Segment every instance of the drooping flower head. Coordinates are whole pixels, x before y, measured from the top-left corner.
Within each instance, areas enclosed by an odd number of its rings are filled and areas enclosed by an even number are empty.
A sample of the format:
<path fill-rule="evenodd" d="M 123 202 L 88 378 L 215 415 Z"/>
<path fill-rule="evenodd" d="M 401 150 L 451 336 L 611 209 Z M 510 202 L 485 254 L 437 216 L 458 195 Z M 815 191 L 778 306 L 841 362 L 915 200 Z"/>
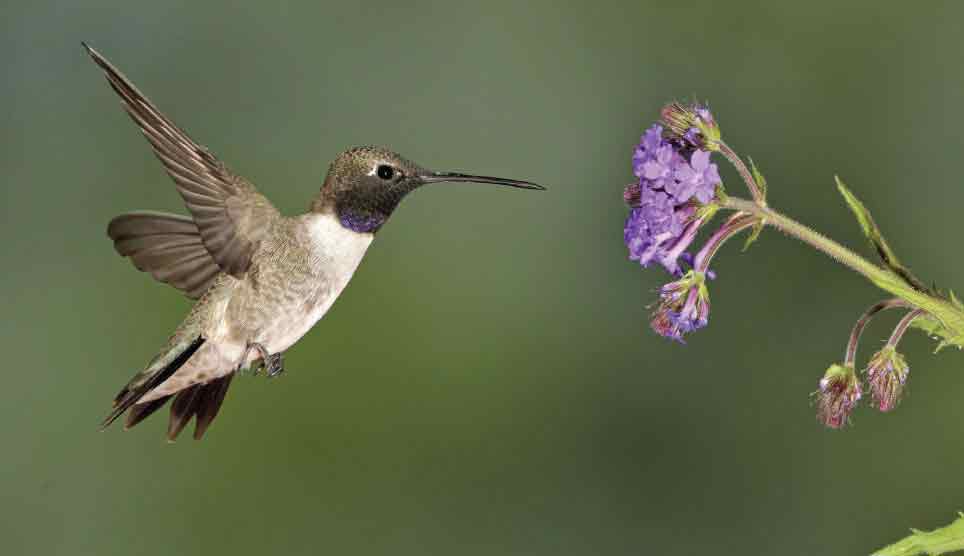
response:
<path fill-rule="evenodd" d="M 853 366 L 847 365 L 833 364 L 827 370 L 819 383 L 819 388 L 817 392 L 817 414 L 818 420 L 828 427 L 838 429 L 847 424 L 851 413 L 862 396 L 861 387 Z"/>
<path fill-rule="evenodd" d="M 660 303 L 653 315 L 651 322 L 652 329 L 660 335 L 684 344 L 683 336 L 688 333 L 704 327 L 708 324 L 710 305 L 708 290 L 705 284 L 705 273 L 690 270 L 681 278 L 662 287 L 660 291 Z"/>
<path fill-rule="evenodd" d="M 886 412 L 892 410 L 898 405 L 909 373 L 909 368 L 903 356 L 896 351 L 895 347 L 887 344 L 870 359 L 866 372 L 868 385 L 875 404 L 881 412 Z"/>
<path fill-rule="evenodd" d="M 720 181 L 717 166 L 710 162 L 710 152 L 697 149 L 690 145 L 665 137 L 663 125 L 655 124 L 645 132 L 633 154 L 633 170 L 639 181 L 627 187 L 623 197 L 632 208 L 624 226 L 624 241 L 629 250 L 630 259 L 639 261 L 642 266 L 647 266 L 654 261 L 660 262 L 673 275 L 681 275 L 679 259 L 695 238 L 701 223 L 698 208 L 713 201 Z"/>

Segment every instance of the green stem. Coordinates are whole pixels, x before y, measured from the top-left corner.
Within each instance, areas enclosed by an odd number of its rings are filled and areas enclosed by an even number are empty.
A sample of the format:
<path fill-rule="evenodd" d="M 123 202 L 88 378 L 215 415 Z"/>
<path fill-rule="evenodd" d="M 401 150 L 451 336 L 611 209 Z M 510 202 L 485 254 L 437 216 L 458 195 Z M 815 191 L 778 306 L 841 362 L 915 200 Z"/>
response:
<path fill-rule="evenodd" d="M 914 288 L 894 272 L 874 264 L 844 246 L 806 226 L 770 208 L 748 200 L 732 197 L 728 197 L 720 203 L 723 208 L 751 214 L 761 219 L 764 224 L 778 229 L 790 236 L 798 239 L 822 252 L 868 279 L 878 287 L 905 300 L 912 305 L 922 309 L 938 320 L 943 326 L 956 335 L 964 336 L 964 312 L 946 300 Z"/>
<path fill-rule="evenodd" d="M 845 247 L 825 236 L 768 207 L 762 207 L 751 201 L 733 197 L 728 197 L 722 204 L 723 208 L 731 209 L 755 215 L 763 219 L 765 224 L 772 226 L 812 246 L 853 270 L 876 282 L 890 277 L 892 273 L 872 263 Z"/>
<path fill-rule="evenodd" d="M 764 196 L 752 174 L 739 155 L 724 142 L 721 140 L 717 143 L 719 148 L 719 152 L 735 167 L 747 186 L 755 203 L 758 205 L 765 207 L 766 203 Z"/>

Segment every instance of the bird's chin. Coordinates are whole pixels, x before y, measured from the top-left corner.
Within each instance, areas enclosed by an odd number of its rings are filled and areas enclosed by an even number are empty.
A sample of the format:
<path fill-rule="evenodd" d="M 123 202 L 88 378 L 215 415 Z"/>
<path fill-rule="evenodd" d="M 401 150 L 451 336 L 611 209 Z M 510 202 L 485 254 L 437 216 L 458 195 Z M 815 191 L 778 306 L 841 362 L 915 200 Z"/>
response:
<path fill-rule="evenodd" d="M 376 214 L 372 213 L 364 214 L 356 213 L 349 210 L 339 212 L 339 221 L 343 227 L 358 233 L 374 233 L 384 224 L 387 219 L 387 215 Z"/>

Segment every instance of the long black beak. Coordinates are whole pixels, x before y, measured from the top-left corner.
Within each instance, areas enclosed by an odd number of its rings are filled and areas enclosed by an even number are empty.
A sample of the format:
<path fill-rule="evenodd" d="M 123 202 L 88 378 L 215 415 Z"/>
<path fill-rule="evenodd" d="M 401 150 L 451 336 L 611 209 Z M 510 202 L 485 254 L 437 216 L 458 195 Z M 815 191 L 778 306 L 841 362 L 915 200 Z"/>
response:
<path fill-rule="evenodd" d="M 508 186 L 517 188 L 533 190 L 547 190 L 543 186 L 530 182 L 503 178 L 484 176 L 471 175 L 459 173 L 447 172 L 433 172 L 419 176 L 424 183 L 449 182 L 463 182 L 488 183 Z"/>

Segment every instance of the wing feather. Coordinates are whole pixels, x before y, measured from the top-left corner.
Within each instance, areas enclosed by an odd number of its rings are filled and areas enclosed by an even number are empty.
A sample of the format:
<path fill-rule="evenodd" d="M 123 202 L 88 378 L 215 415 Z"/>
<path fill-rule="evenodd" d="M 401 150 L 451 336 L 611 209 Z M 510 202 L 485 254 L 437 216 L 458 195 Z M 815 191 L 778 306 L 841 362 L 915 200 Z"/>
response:
<path fill-rule="evenodd" d="M 136 269 L 150 273 L 156 279 L 180 289 L 191 298 L 197 299 L 205 292 L 221 270 L 202 241 L 201 235 L 195 222 L 189 217 L 156 212 L 142 211 L 123 214 L 113 219 L 108 227 L 108 234 L 114 241 L 115 248 L 120 255 L 130 258 Z"/>
<path fill-rule="evenodd" d="M 161 112 L 118 70 L 98 52 L 84 44 L 92 58 L 104 72 L 111 87 L 120 96 L 122 105 L 150 143 L 155 154 L 173 180 L 196 224 L 203 244 L 221 270 L 236 277 L 243 276 L 251 264 L 252 257 L 270 223 L 280 216 L 275 207 L 246 180 L 230 171 L 215 155 L 197 143 Z"/>

